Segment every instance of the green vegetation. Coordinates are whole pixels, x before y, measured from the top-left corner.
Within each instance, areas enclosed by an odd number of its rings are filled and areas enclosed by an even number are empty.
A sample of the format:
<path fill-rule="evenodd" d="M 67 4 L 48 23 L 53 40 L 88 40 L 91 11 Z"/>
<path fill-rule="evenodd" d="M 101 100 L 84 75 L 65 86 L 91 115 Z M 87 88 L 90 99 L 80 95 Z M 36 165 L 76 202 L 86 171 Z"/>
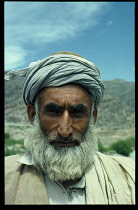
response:
<path fill-rule="evenodd" d="M 108 152 L 108 148 L 104 147 L 104 145 L 100 142 L 102 141 L 98 140 L 98 148 L 99 152 L 104 153 Z"/>
<path fill-rule="evenodd" d="M 10 136 L 9 133 L 5 133 L 5 139 L 9 139 Z"/>
<path fill-rule="evenodd" d="M 16 140 L 10 139 L 10 137 L 9 133 L 5 133 L 5 149 L 4 147 L 5 151 L 5 156 L 15 155 L 16 154 L 20 154 L 26 152 L 26 148 L 24 146 L 24 140 Z"/>
<path fill-rule="evenodd" d="M 119 140 L 114 143 L 113 143 L 109 146 L 105 148 L 103 144 L 99 141 L 98 142 L 98 147 L 99 151 L 103 153 L 107 153 L 109 154 L 115 152 L 122 155 L 127 156 L 129 156 L 135 146 L 135 139 L 132 137 L 129 138 L 125 140 Z"/>

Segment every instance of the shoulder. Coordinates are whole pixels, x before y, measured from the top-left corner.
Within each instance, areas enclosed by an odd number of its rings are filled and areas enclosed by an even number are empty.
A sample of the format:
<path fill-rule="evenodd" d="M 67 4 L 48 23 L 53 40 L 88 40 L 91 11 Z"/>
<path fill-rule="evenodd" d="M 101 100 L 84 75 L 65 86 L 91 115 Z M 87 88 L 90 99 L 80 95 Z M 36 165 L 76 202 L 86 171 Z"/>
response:
<path fill-rule="evenodd" d="M 98 157 L 98 158 L 104 161 L 108 161 L 106 160 L 113 162 L 117 162 L 118 164 L 123 166 L 123 165 L 127 167 L 133 168 L 134 170 L 135 166 L 135 161 L 130 158 L 126 157 L 115 156 L 107 155 L 106 155 L 102 153 L 98 152 L 96 153 Z"/>
<path fill-rule="evenodd" d="M 127 162 L 132 163 L 136 162 L 132 159 L 128 157 L 118 156 L 107 155 L 100 152 L 96 152 L 97 156 L 101 158 L 105 158 L 108 159 L 117 160 L 123 162 L 121 161 L 125 162 L 129 161 Z"/>
<path fill-rule="evenodd" d="M 16 164 L 18 160 L 22 155 L 17 154 L 17 155 L 6 156 L 5 159 L 5 166 L 13 164 Z"/>
<path fill-rule="evenodd" d="M 125 157 L 113 156 L 106 155 L 99 152 L 96 152 L 96 154 L 94 164 L 92 169 L 96 171 L 96 174 L 98 178 L 98 180 L 101 184 L 101 186 L 104 186 L 103 183 L 105 184 L 110 202 L 110 203 L 115 204 L 115 203 L 120 204 L 134 204 L 135 202 L 135 166 L 134 161 L 129 158 Z"/>
<path fill-rule="evenodd" d="M 133 179 L 131 180 L 135 180 L 135 161 L 127 157 L 111 156 L 103 154 L 99 152 L 97 152 L 97 156 L 101 163 L 107 168 L 111 167 L 113 171 L 114 170 L 118 170 L 117 169 L 128 176 L 129 176 Z"/>
<path fill-rule="evenodd" d="M 17 154 L 17 155 L 6 156 L 5 158 L 5 162 L 11 161 L 9 162 L 14 161 L 15 161 L 19 159 L 22 155 L 21 154 Z"/>
<path fill-rule="evenodd" d="M 19 155 L 15 155 L 7 156 L 5 158 L 5 174 L 9 173 L 13 171 L 17 171 L 15 170 L 21 166 L 19 165 L 23 165 L 21 163 L 17 162 L 21 157 L 22 155 L 17 154 Z"/>

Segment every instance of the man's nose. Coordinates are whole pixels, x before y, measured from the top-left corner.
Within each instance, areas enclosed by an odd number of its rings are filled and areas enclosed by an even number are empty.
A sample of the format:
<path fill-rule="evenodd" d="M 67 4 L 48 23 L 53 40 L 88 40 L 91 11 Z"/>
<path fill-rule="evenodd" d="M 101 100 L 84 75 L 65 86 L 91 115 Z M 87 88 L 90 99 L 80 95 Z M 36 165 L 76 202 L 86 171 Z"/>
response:
<path fill-rule="evenodd" d="M 63 137 L 68 137 L 71 133 L 72 135 L 73 129 L 71 126 L 72 122 L 71 116 L 70 118 L 68 111 L 66 109 L 63 114 L 59 120 L 59 122 L 58 133 Z"/>

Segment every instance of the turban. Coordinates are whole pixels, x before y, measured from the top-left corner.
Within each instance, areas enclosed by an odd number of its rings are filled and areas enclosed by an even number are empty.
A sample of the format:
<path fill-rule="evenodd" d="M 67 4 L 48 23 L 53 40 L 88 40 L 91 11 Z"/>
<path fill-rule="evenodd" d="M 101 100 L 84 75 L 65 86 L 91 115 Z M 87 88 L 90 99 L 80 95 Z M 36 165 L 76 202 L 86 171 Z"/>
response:
<path fill-rule="evenodd" d="M 96 65 L 82 57 L 76 56 L 78 55 L 66 54 L 54 54 L 36 62 L 31 63 L 27 68 L 22 69 L 13 71 L 9 71 L 5 78 L 7 80 L 15 76 L 21 76 L 25 77 L 23 88 L 23 98 L 26 105 L 30 104 L 34 104 L 35 100 L 37 96 L 40 91 L 41 90 L 46 87 L 55 87 L 63 85 L 70 83 L 74 83 L 78 84 L 82 86 L 90 92 L 95 103 L 96 108 L 101 101 L 103 97 L 104 89 L 104 85 L 100 77 L 100 72 Z"/>

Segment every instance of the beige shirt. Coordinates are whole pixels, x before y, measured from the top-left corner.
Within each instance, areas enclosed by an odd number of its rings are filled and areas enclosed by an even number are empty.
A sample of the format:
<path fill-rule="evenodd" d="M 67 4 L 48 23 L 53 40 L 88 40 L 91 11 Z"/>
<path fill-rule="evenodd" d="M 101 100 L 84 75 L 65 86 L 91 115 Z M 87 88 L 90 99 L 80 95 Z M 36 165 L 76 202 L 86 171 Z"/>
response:
<path fill-rule="evenodd" d="M 125 204 L 130 205 L 135 204 L 135 166 L 134 161 L 128 158 L 118 157 L 113 157 L 105 155 L 97 151 L 95 155 L 95 160 L 92 165 L 89 166 L 85 172 L 85 196 L 86 204 L 103 204 L 107 205 L 120 204 Z M 48 205 L 52 203 L 49 191 L 45 182 L 44 176 L 36 170 L 36 168 L 31 165 L 31 159 L 27 158 L 30 165 L 25 164 L 25 159 L 21 158 L 21 155 L 14 155 L 5 157 L 5 204 L 8 205 L 28 205 Z M 21 163 L 16 161 L 20 159 Z"/>
<path fill-rule="evenodd" d="M 44 179 L 45 181 L 46 187 L 48 194 L 50 204 L 86 204 L 85 197 L 85 176 L 83 176 L 79 182 L 75 184 L 70 186 L 65 189 L 63 185 L 59 182 L 53 181 L 48 178 L 48 176 L 44 175 Z M 20 163 L 28 165 L 33 165 L 33 164 L 30 152 L 25 154 L 17 161 Z"/>

